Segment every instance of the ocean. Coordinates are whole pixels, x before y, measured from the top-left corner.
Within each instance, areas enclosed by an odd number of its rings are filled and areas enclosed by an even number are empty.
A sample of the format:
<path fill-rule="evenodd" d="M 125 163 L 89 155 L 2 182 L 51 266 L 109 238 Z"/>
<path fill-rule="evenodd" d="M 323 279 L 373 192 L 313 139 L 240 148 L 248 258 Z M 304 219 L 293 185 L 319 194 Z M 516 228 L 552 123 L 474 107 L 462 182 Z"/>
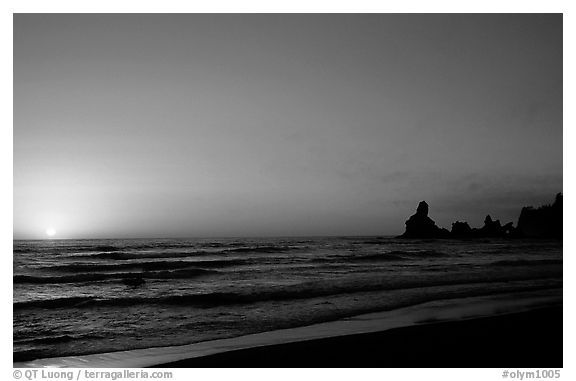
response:
<path fill-rule="evenodd" d="M 527 291 L 555 290 L 562 295 L 562 242 L 551 240 L 487 239 L 467 240 L 412 240 L 387 237 L 306 237 L 302 238 L 276 238 L 81 240 L 15 240 L 13 246 L 13 361 L 20 362 L 52 357 L 79 355 L 188 344 L 331 321 L 370 312 L 390 311 L 427 302 L 488 295 L 522 294 Z"/>

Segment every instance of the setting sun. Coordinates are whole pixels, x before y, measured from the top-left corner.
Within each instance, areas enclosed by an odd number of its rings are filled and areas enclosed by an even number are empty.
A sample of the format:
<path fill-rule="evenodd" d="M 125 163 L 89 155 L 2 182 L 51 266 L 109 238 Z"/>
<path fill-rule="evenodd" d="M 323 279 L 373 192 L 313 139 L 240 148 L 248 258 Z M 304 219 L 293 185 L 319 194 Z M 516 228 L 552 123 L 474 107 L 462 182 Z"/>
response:
<path fill-rule="evenodd" d="M 48 237 L 52 237 L 56 234 L 56 230 L 52 228 L 47 228 L 45 232 Z"/>

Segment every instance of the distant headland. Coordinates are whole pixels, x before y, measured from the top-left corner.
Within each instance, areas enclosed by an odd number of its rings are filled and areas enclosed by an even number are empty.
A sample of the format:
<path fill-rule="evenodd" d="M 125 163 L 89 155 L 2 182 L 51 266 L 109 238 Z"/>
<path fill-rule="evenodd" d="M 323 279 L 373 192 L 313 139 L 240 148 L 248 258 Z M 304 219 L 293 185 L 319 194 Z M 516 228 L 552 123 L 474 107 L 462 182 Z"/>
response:
<path fill-rule="evenodd" d="M 499 237 L 522 238 L 551 238 L 562 239 L 562 194 L 558 192 L 553 204 L 535 208 L 531 206 L 522 208 L 515 228 L 512 221 L 502 225 L 499 220 L 493 220 L 491 216 L 487 215 L 481 228 L 471 228 L 467 222 L 454 221 L 451 231 L 440 227 L 428 216 L 429 206 L 424 200 L 420 202 L 415 212 L 405 223 L 406 229 L 400 238 L 478 238 Z"/>

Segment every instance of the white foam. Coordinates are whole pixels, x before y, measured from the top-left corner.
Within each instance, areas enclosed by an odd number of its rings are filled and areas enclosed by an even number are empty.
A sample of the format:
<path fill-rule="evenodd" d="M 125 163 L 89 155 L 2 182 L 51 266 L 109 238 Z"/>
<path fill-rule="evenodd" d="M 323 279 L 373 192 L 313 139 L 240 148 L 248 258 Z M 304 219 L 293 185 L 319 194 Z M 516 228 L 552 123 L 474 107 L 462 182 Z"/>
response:
<path fill-rule="evenodd" d="M 15 368 L 27 367 L 34 368 L 68 367 L 81 368 L 113 368 L 117 367 L 128 368 L 138 368 L 162 364 L 235 350 L 354 334 L 374 332 L 425 323 L 468 319 L 530 310 L 546 306 L 562 305 L 562 289 L 554 289 L 519 293 L 435 301 L 391 311 L 371 313 L 335 321 L 306 326 L 260 333 L 232 338 L 215 340 L 179 346 L 162 347 L 77 356 L 48 358 L 13 364 Z"/>

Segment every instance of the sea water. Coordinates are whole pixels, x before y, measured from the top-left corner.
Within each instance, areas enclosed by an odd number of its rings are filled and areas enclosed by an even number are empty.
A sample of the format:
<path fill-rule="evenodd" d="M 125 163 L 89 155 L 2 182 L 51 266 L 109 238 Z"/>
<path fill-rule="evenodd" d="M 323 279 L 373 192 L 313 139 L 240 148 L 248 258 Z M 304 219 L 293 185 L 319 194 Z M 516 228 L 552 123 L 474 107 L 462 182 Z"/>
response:
<path fill-rule="evenodd" d="M 489 239 L 479 240 L 409 240 L 384 237 L 309 237 L 299 238 L 157 239 L 117 240 L 56 240 L 14 241 L 14 270 L 13 321 L 14 361 L 28 361 L 33 359 L 186 344 L 308 325 L 376 311 L 390 311 L 431 301 L 514 293 L 522 295 L 525 290 L 562 290 L 562 241 Z"/>

